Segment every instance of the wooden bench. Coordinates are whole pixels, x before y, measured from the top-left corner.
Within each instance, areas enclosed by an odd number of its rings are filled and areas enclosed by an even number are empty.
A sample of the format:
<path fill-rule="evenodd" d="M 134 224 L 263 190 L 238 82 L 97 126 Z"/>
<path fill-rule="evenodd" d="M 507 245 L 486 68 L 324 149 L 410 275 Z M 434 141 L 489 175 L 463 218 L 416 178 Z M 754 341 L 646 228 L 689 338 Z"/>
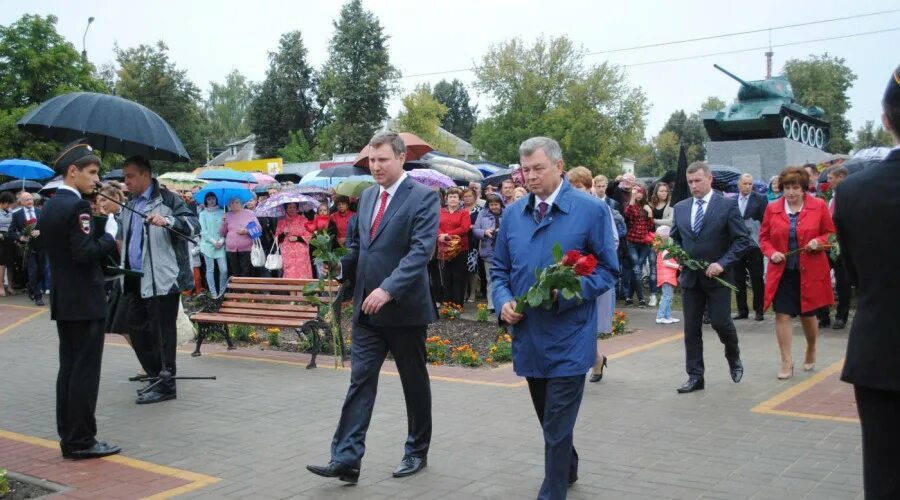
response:
<path fill-rule="evenodd" d="M 210 301 L 201 311 L 191 315 L 190 320 L 197 324 L 198 330 L 196 346 L 192 356 L 200 356 L 200 347 L 205 336 L 213 329 L 217 329 L 224 337 L 230 350 L 235 349 L 228 333 L 228 325 L 233 324 L 268 327 L 293 328 L 297 331 L 298 336 L 307 338 L 312 349 L 312 359 L 306 368 L 314 368 L 319 348 L 319 333 L 323 331 L 326 335 L 330 334 L 330 323 L 320 320 L 320 307 L 312 304 L 304 297 L 303 290 L 310 283 L 317 283 L 316 279 L 293 279 L 232 277 L 228 281 L 225 292 L 222 298 Z M 340 284 L 335 281 L 325 284 L 326 290 L 339 291 Z M 316 296 L 328 306 L 330 300 L 327 293 L 321 292 Z M 342 340 L 341 349 L 343 355 L 344 348 Z"/>

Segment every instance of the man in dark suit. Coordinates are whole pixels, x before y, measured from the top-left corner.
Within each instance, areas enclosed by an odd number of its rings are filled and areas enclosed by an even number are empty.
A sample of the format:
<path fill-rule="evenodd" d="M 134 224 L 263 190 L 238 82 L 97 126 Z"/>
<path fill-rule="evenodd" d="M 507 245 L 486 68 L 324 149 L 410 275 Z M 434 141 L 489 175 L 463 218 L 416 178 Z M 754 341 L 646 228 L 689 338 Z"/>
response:
<path fill-rule="evenodd" d="M 734 273 L 737 288 L 736 297 L 738 313 L 733 319 L 737 320 L 749 318 L 749 311 L 747 303 L 747 277 L 749 273 L 753 297 L 753 309 L 755 313 L 755 320 L 760 321 L 764 320 L 763 308 L 764 300 L 763 255 L 758 245 L 760 228 L 768 201 L 765 196 L 753 190 L 753 177 L 749 174 L 742 174 L 738 182 L 739 194 L 737 200 L 738 208 L 744 223 L 747 227 L 751 237 L 756 245 L 752 246 L 740 260 L 735 264 Z"/>
<path fill-rule="evenodd" d="M 107 220 L 104 233 L 98 239 L 94 234 L 90 203 L 82 199 L 82 195 L 92 192 L 98 177 L 100 162 L 87 144 L 76 144 L 65 148 L 54 163 L 54 170 L 65 178 L 56 195 L 46 204 L 38 226 L 43 232 L 53 277 L 50 300 L 51 318 L 56 321 L 60 345 L 59 350 L 60 365 L 56 388 L 57 402 L 56 406 L 57 424 L 62 454 L 65 458 L 78 459 L 95 458 L 118 453 L 120 448 L 95 440 L 97 429 L 94 415 L 97 401 L 107 308 L 101 261 L 116 250 L 117 223 L 111 215 Z"/>
<path fill-rule="evenodd" d="M 319 475 L 356 484 L 365 447 L 365 438 L 374 405 L 380 369 L 388 351 L 392 353 L 402 383 L 408 418 L 408 435 L 403 458 L 392 476 L 402 477 L 417 473 L 426 466 L 432 430 L 430 384 L 426 367 L 425 342 L 427 325 L 437 319 L 434 303 L 429 291 L 427 264 L 434 250 L 438 229 L 440 204 L 436 193 L 408 177 L 402 169 L 406 154 L 406 147 L 399 135 L 392 132 L 379 132 L 369 142 L 369 166 L 377 185 L 365 190 L 360 197 L 358 214 L 349 254 L 341 260 L 341 275 L 354 281 L 350 385 L 331 447 L 331 461 L 325 466 L 308 465 L 307 470 Z"/>
<path fill-rule="evenodd" d="M 732 281 L 731 268 L 753 245 L 735 202 L 711 190 L 712 176 L 709 168 L 704 162 L 695 162 L 688 167 L 686 178 L 692 196 L 676 204 L 674 208 L 674 220 L 671 236 L 692 258 L 710 263 L 705 271 L 696 271 L 685 267 L 679 279 L 683 299 L 687 382 L 677 389 L 680 394 L 703 389 L 705 385 L 702 334 L 702 322 L 704 310 L 708 310 L 711 324 L 725 347 L 725 356 L 729 365 L 731 377 L 736 384 L 742 379 L 743 367 L 740 357 L 737 333 L 731 317 L 731 290 L 711 278 L 718 276 L 727 281 Z"/>
<path fill-rule="evenodd" d="M 900 350 L 900 323 L 897 316 L 898 297 L 900 293 L 900 267 L 894 264 L 900 243 L 900 235 L 894 228 L 894 218 L 900 211 L 900 198 L 896 195 L 900 187 L 900 66 L 893 73 L 884 96 L 882 122 L 885 129 L 891 133 L 895 146 L 882 163 L 849 176 L 836 190 L 835 220 L 841 253 L 851 281 L 857 285 L 858 307 L 851 326 L 846 357 L 841 379 L 854 385 L 855 394 L 862 430 L 864 490 L 867 499 L 900 499 L 900 428 L 897 424 L 897 417 L 900 413 L 900 364 L 896 361 Z"/>
<path fill-rule="evenodd" d="M 40 230 L 36 228 L 36 223 L 41 217 L 41 210 L 35 207 L 32 194 L 22 191 L 17 196 L 21 209 L 13 213 L 13 217 L 9 230 L 10 237 L 14 240 L 28 244 L 25 259 L 25 268 L 27 275 L 27 290 L 29 297 L 38 306 L 44 306 L 43 297 L 44 289 L 43 285 L 45 256 L 43 248 Z M 27 233 L 27 227 L 32 227 L 31 232 Z"/>

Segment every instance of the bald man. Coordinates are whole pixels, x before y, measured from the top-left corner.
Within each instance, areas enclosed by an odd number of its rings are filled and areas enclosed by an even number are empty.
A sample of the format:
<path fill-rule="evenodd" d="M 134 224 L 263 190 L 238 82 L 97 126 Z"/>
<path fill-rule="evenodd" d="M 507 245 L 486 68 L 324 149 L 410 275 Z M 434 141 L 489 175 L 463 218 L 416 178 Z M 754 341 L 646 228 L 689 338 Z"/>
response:
<path fill-rule="evenodd" d="M 749 274 L 753 295 L 753 307 L 755 314 L 754 319 L 761 322 L 764 318 L 763 312 L 764 294 L 763 267 L 763 257 L 759 245 L 759 231 L 768 201 L 765 196 L 753 190 L 754 180 L 753 176 L 745 173 L 740 178 L 738 183 L 739 193 L 737 201 L 739 210 L 744 223 L 756 245 L 745 254 L 735 265 L 736 295 L 738 314 L 733 318 L 737 320 L 750 318 L 747 300 L 747 277 Z"/>

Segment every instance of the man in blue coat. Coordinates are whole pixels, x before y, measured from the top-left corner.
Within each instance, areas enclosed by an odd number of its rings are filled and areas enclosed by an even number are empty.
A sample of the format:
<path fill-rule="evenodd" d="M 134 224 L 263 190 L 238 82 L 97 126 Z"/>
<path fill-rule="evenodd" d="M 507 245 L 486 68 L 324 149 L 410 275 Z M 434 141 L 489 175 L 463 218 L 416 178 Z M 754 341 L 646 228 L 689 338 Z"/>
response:
<path fill-rule="evenodd" d="M 573 446 L 573 431 L 583 393 L 586 373 L 593 367 L 597 354 L 596 329 L 597 318 L 596 299 L 614 286 L 619 271 L 608 206 L 596 198 L 573 189 L 564 179 L 562 152 L 557 142 L 544 136 L 527 139 L 520 147 L 520 165 L 531 194 L 507 207 L 497 235 L 491 271 L 494 305 L 500 308 L 500 320 L 512 326 L 514 368 L 518 376 L 526 377 L 534 406 L 545 437 L 545 476 L 538 499 L 565 499 L 568 486 L 577 480 L 578 457 Z M 535 308 L 518 315 L 515 311 L 516 298 L 523 295 L 535 282 L 536 271 L 553 264 L 552 248 L 558 243 L 564 251 L 574 250 L 595 255 L 598 262 L 593 274 L 581 278 L 582 300 L 566 300 L 560 295 L 550 309 Z"/>

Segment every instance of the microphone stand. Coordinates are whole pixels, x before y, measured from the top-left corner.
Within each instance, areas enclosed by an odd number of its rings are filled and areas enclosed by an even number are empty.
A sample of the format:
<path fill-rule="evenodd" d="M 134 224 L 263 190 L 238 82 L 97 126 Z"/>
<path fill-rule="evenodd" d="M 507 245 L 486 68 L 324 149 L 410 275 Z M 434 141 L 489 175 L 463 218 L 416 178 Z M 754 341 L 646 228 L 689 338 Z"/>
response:
<path fill-rule="evenodd" d="M 153 263 L 152 244 L 149 234 L 151 224 L 147 215 L 132 208 L 100 192 L 102 184 L 98 182 L 94 185 L 96 194 L 137 215 L 143 219 L 144 238 L 147 243 L 147 253 L 149 262 L 153 295 L 150 301 L 151 305 L 152 319 L 159 349 L 160 370 L 157 376 L 144 378 L 151 384 L 137 391 L 140 396 L 153 391 L 158 385 L 169 386 L 172 380 L 216 380 L 216 376 L 173 376 L 165 364 L 165 358 L 161 352 L 164 348 L 162 329 L 160 322 L 159 300 L 157 296 L 157 288 Z M 157 226 L 165 229 L 177 236 L 196 245 L 199 244 L 195 239 L 169 226 Z"/>

